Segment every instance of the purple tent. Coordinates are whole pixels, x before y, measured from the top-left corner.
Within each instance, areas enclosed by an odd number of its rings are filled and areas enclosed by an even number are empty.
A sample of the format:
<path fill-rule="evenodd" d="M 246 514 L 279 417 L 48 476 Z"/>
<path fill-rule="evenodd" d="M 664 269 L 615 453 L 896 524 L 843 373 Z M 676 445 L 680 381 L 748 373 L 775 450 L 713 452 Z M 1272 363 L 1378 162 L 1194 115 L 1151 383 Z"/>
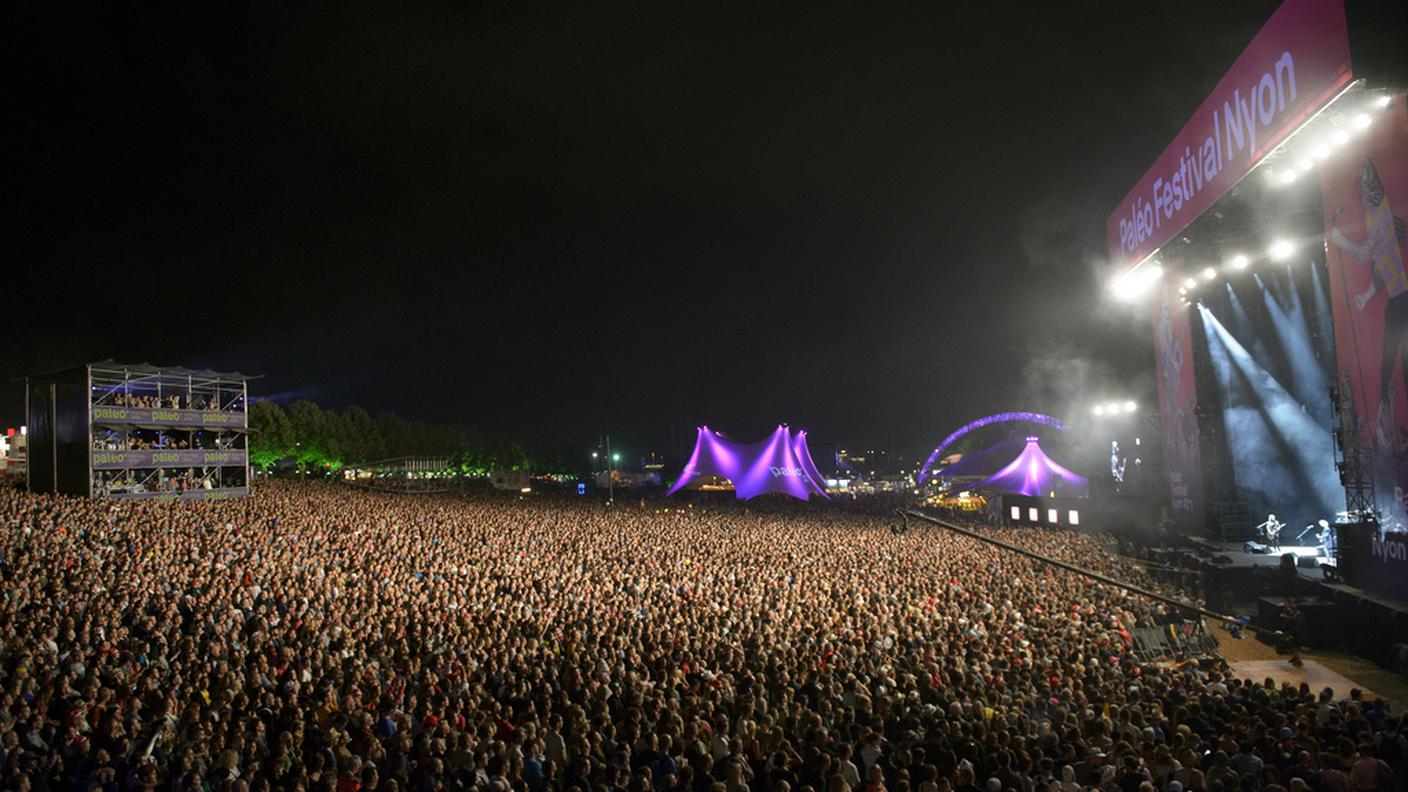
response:
<path fill-rule="evenodd" d="M 1025 448 L 1024 436 L 1012 431 L 998 444 L 966 454 L 957 462 L 933 473 L 935 477 L 952 479 L 957 478 L 986 478 L 999 470 L 1015 459 Z"/>
<path fill-rule="evenodd" d="M 751 444 L 737 443 L 706 427 L 699 428 L 695 447 L 689 460 L 678 479 L 666 494 L 671 495 L 703 477 L 717 477 L 729 480 L 734 484 L 737 497 L 745 500 L 766 493 L 782 493 L 807 501 L 813 492 L 827 498 L 824 487 L 824 480 L 814 463 L 806 444 L 806 431 L 799 431 L 794 437 L 786 425 L 780 425 L 766 440 Z"/>
<path fill-rule="evenodd" d="M 995 491 L 1000 493 L 1039 497 L 1054 493 L 1061 497 L 1077 497 L 1088 495 L 1088 480 L 1063 467 L 1046 455 L 1039 445 L 1037 436 L 1026 437 L 1026 446 L 1015 460 L 984 480 L 972 485 L 972 489 Z"/>

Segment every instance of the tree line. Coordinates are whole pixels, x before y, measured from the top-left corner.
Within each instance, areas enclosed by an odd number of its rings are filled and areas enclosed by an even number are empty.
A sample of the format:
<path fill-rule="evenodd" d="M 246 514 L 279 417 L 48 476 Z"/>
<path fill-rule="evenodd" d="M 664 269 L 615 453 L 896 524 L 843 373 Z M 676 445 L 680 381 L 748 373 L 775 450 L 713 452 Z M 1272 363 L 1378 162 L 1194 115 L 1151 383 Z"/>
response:
<path fill-rule="evenodd" d="M 526 470 L 542 474 L 571 473 L 582 465 L 568 464 L 560 450 L 533 448 L 519 442 L 491 438 L 467 427 L 407 420 L 390 412 L 373 417 L 357 405 L 342 410 L 324 409 L 309 400 L 296 400 L 285 408 L 272 401 L 256 401 L 249 406 L 249 456 L 251 464 L 267 469 L 290 462 L 302 470 L 317 469 L 335 470 L 350 465 L 408 456 L 445 457 L 453 467 L 466 474 L 483 475 L 492 470 Z"/>

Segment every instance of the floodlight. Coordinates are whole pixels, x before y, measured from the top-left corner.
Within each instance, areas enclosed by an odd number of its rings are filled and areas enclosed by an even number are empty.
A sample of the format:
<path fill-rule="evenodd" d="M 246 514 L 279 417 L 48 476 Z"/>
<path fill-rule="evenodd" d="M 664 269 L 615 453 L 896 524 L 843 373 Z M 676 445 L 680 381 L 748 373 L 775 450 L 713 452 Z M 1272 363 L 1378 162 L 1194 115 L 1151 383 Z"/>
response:
<path fill-rule="evenodd" d="M 1289 258 L 1295 252 L 1295 245 L 1289 240 L 1280 239 L 1273 242 L 1267 251 L 1272 260 L 1283 261 Z"/>
<path fill-rule="evenodd" d="M 1387 95 L 1381 95 L 1376 101 L 1376 107 L 1382 108 L 1387 107 L 1391 101 L 1391 97 Z"/>
<path fill-rule="evenodd" d="M 1232 257 L 1229 261 L 1230 266 L 1238 270 L 1247 268 L 1249 261 L 1248 256 L 1239 254 Z"/>
<path fill-rule="evenodd" d="M 1105 409 L 1104 405 L 1096 405 L 1093 409 L 1093 415 L 1100 416 L 1104 414 Z"/>
<path fill-rule="evenodd" d="M 1348 142 L 1349 138 L 1349 134 L 1343 130 L 1337 130 L 1332 134 L 1332 139 L 1336 145 L 1342 145 Z"/>
<path fill-rule="evenodd" d="M 1322 160 L 1328 158 L 1331 152 L 1329 146 L 1322 144 L 1316 147 L 1312 152 L 1315 160 Z"/>
<path fill-rule="evenodd" d="M 1186 279 L 1184 284 L 1186 289 L 1193 289 L 1197 287 L 1197 282 L 1195 278 L 1189 277 L 1191 278 Z"/>
<path fill-rule="evenodd" d="M 1290 184 L 1296 181 L 1299 175 L 1297 171 L 1293 169 L 1287 169 L 1282 171 L 1280 177 L 1280 182 L 1283 184 Z"/>
<path fill-rule="evenodd" d="M 1298 162 L 1298 166 L 1303 172 L 1307 172 L 1314 167 L 1314 163 L 1312 159 L 1308 158 L 1303 158 Z"/>
<path fill-rule="evenodd" d="M 1355 127 L 1359 129 L 1364 129 L 1370 126 L 1372 122 L 1371 117 L 1367 114 L 1362 113 L 1355 116 L 1352 122 Z"/>
<path fill-rule="evenodd" d="M 1187 288 L 1185 287 L 1179 287 L 1178 292 L 1180 296 L 1183 296 L 1187 294 Z"/>
<path fill-rule="evenodd" d="M 1211 281 L 1217 277 L 1217 273 L 1215 269 L 1211 267 L 1207 267 L 1202 273 L 1204 280 Z"/>
<path fill-rule="evenodd" d="M 1124 412 L 1129 413 L 1133 413 L 1137 408 L 1136 402 L 1132 401 L 1126 401 L 1123 406 Z"/>

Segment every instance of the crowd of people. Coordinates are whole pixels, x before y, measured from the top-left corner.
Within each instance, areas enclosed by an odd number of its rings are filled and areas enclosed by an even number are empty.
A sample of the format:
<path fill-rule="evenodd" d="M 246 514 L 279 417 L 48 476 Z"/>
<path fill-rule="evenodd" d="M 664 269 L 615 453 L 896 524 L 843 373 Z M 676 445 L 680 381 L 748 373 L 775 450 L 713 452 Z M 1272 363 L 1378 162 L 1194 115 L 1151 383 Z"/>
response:
<path fill-rule="evenodd" d="M 178 429 L 169 431 L 149 430 L 126 431 L 106 430 L 101 436 L 94 434 L 93 449 L 114 451 L 125 450 L 225 450 L 234 448 L 239 445 L 239 439 L 233 434 Z"/>
<path fill-rule="evenodd" d="M 409 495 L 360 492 L 332 484 L 274 482 L 241 501 L 149 504 L 0 492 L 0 788 L 20 790 L 482 790 L 486 792 L 1001 792 L 1234 792 L 1344 792 L 1401 789 L 1407 726 L 1380 701 L 1236 678 L 1220 661 L 1138 663 L 1129 651 L 1129 632 L 1166 616 L 1155 601 L 927 524 L 894 531 L 892 519 L 815 505 L 778 508 L 665 501 L 623 505 L 459 494 Z M 1098 536 L 984 526 L 989 534 L 1156 589 L 1158 584 Z"/>
<path fill-rule="evenodd" d="M 219 398 L 212 394 L 139 394 L 115 392 L 99 398 L 94 404 L 150 409 L 184 409 L 214 411 L 225 409 L 237 410 L 242 409 L 240 402 L 223 406 Z"/>

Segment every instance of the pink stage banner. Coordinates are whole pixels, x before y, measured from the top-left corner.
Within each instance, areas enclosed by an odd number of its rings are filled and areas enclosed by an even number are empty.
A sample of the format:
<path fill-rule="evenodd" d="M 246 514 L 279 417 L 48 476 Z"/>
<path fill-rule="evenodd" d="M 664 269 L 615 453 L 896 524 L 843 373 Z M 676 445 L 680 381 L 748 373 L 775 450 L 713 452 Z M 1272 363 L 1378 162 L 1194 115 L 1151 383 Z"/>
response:
<path fill-rule="evenodd" d="M 1154 313 L 1155 348 L 1160 410 L 1164 439 L 1164 454 L 1170 482 L 1172 517 L 1181 531 L 1200 530 L 1204 519 L 1203 486 L 1199 447 L 1199 433 L 1196 416 L 1197 397 L 1194 376 L 1190 310 L 1180 302 L 1176 289 L 1183 279 L 1184 262 L 1181 258 L 1166 262 L 1166 276 L 1162 281 Z"/>
<path fill-rule="evenodd" d="M 1107 220 L 1107 239 L 1112 262 L 1120 273 L 1166 244 L 1247 174 L 1261 158 L 1352 80 L 1344 0 L 1285 0 L 1180 132 Z"/>
<path fill-rule="evenodd" d="M 1320 166 L 1327 237 L 1337 364 L 1341 377 L 1348 376 L 1356 412 L 1372 443 L 1377 502 L 1387 525 L 1402 522 L 1408 481 L 1408 273 L 1405 269 L 1408 245 L 1408 107 L 1401 95 L 1379 114 L 1355 146 L 1346 147 Z"/>

